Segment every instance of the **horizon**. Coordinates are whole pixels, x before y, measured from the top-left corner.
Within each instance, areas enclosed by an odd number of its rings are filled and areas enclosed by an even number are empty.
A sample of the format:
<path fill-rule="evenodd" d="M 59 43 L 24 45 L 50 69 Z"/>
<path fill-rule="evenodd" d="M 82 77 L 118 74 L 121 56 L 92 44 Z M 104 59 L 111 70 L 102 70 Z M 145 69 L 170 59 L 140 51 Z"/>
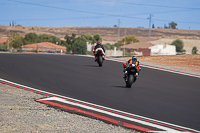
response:
<path fill-rule="evenodd" d="M 145 0 L 141 1 L 135 0 L 113 0 L 109 1 L 103 0 L 96 1 L 90 0 L 60 0 L 56 1 L 50 0 L 42 0 L 44 1 L 37 0 L 33 1 L 25 0 L 2 0 L 0 3 L 0 7 L 5 12 L 0 14 L 0 25 L 7 26 L 11 24 L 24 26 L 43 27 L 114 27 L 114 25 L 122 28 L 124 27 L 137 28 L 141 27 L 146 28 L 152 27 L 153 23 L 156 30 L 158 27 L 163 28 L 169 24 L 169 23 L 174 22 L 178 24 L 176 28 L 184 30 L 200 30 L 200 0 L 180 0 L 172 1 L 174 0 L 162 1 L 157 0 L 151 1 Z"/>
<path fill-rule="evenodd" d="M 92 28 L 119 28 L 117 27 L 100 26 L 95 26 L 97 27 L 93 26 L 64 26 L 60 27 L 52 26 L 28 26 L 18 25 L 12 26 L 4 25 L 0 25 L 1 28 L 1 26 L 6 27 L 18 27 L 16 26 L 23 27 L 35 27 L 42 28 L 40 27 L 47 28 L 71 28 L 69 27 L 77 28 L 75 27 L 80 28 L 84 27 L 83 28 L 85 27 Z M 200 31 L 200 30 L 197 30 L 193 29 L 195 30 L 187 29 L 177 29 L 179 28 L 174 29 L 162 28 L 151 28 L 151 30 L 154 29 L 159 29 L 174 30 L 181 30 L 196 31 Z M 122 28 L 128 28 L 139 29 L 137 28 L 145 29 L 149 30 L 149 28 L 143 27 L 119 27 Z"/>

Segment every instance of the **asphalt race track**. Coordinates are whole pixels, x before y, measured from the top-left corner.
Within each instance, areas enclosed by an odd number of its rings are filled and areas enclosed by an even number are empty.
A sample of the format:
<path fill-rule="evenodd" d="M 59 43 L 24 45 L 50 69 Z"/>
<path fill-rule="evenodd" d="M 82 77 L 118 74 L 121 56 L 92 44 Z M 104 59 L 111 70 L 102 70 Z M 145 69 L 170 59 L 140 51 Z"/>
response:
<path fill-rule="evenodd" d="M 24 85 L 46 91 L 64 96 L 73 98 L 119 110 L 158 120 L 186 127 L 191 128 L 196 130 L 200 130 L 200 78 L 167 72 L 144 67 L 143 67 L 138 79 L 133 85 L 132 88 L 126 88 L 123 78 L 122 63 L 108 60 L 104 60 L 103 67 L 98 67 L 98 63 L 94 62 L 94 58 L 81 56 L 65 55 L 53 55 L 31 54 L 4 54 L 0 53 L 0 78 Z"/>

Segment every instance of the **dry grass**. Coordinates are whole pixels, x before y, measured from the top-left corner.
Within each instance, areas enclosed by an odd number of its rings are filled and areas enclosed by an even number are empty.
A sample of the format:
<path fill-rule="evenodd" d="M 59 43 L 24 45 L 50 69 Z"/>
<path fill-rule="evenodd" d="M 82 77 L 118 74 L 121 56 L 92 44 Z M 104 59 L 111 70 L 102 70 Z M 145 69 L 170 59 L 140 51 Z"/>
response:
<path fill-rule="evenodd" d="M 23 35 L 28 34 L 26 33 L 34 32 L 37 34 L 49 34 L 54 35 L 60 38 L 65 38 L 63 37 L 67 34 L 71 35 L 73 33 L 79 36 L 82 34 L 87 33 L 93 34 L 98 33 L 100 33 L 103 38 L 105 38 L 106 41 L 117 41 L 118 37 L 118 28 L 110 27 L 38 27 L 16 26 L 12 27 L 6 26 L 0 26 L 0 35 L 3 35 L 4 35 L 9 32 L 17 32 Z M 173 38 L 192 39 L 200 39 L 200 31 L 198 30 L 188 30 L 168 29 L 152 29 L 151 36 L 154 38 L 160 39 L 163 38 Z M 149 29 L 147 28 L 137 28 L 125 27 L 121 27 L 120 30 L 120 37 L 128 36 L 133 35 L 137 37 L 148 37 Z M 1 39 L 2 37 L 0 36 L 0 37 Z"/>
<path fill-rule="evenodd" d="M 142 65 L 142 62 L 150 63 L 156 65 L 165 67 L 166 66 L 170 68 L 174 68 L 181 71 L 191 72 L 196 73 L 200 73 L 200 55 L 175 55 L 171 56 L 172 55 L 168 56 L 150 56 L 138 57 L 138 59 L 141 63 Z M 129 57 L 125 57 L 127 60 L 131 58 Z"/>
<path fill-rule="evenodd" d="M 198 51 L 197 53 L 200 54 L 200 40 L 186 39 L 179 39 L 182 40 L 184 44 L 184 48 L 182 49 L 186 50 L 186 53 L 191 54 L 192 54 L 192 49 L 195 45 L 197 47 Z M 151 41 L 152 44 L 170 44 L 175 40 L 177 39 L 173 39 L 163 38 L 164 39 L 154 40 L 156 41 Z"/>
<path fill-rule="evenodd" d="M 142 62 L 148 62 L 161 65 L 166 66 L 178 67 L 182 69 L 183 70 L 198 72 L 200 72 L 200 55 L 177 55 L 173 56 L 154 56 L 142 57 L 138 57 L 138 61 L 139 60 Z"/>

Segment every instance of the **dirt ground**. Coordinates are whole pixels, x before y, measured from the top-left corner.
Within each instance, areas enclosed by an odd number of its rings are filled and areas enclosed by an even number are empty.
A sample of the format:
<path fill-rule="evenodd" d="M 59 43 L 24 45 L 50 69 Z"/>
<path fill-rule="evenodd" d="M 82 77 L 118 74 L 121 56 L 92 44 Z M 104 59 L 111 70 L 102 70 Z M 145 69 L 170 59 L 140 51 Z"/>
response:
<path fill-rule="evenodd" d="M 138 57 L 138 59 L 141 63 L 142 65 L 142 62 L 146 62 L 159 65 L 162 66 L 174 67 L 177 68 L 182 71 L 187 71 L 200 73 L 200 55 L 175 55 L 171 56 L 150 56 Z M 130 57 L 127 57 L 125 58 L 130 59 Z"/>
<path fill-rule="evenodd" d="M 200 40 L 186 39 L 179 39 L 183 41 L 184 45 L 183 49 L 186 50 L 187 55 L 188 54 L 192 54 L 192 49 L 195 45 L 196 46 L 198 50 L 197 53 L 200 54 L 200 50 L 199 52 L 200 46 Z M 163 39 L 156 40 L 152 40 L 151 43 L 155 45 L 158 44 L 170 44 L 177 39 L 179 38 L 174 39 L 166 38 L 161 38 Z"/>

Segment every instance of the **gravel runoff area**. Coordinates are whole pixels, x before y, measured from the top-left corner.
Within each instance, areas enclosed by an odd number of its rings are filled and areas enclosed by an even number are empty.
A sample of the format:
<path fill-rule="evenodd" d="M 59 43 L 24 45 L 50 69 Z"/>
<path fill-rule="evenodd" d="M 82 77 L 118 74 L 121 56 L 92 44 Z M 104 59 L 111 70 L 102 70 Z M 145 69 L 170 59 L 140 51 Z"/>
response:
<path fill-rule="evenodd" d="M 106 123 L 102 121 L 79 115 L 62 111 L 58 109 L 53 108 L 37 102 L 35 100 L 44 98 L 48 96 L 46 96 L 39 94 L 7 85 L 0 83 L 0 132 L 5 133 L 18 132 L 47 133 L 56 133 L 76 132 L 74 133 L 80 132 L 103 133 L 107 132 L 116 133 L 140 133 L 132 129 L 123 128 L 119 126 Z M 181 70 L 180 67 L 175 67 L 164 65 L 147 62 L 141 59 L 142 64 L 148 65 L 165 68 L 175 70 Z M 184 71 L 189 73 L 198 74 L 200 75 L 200 71 L 192 72 L 185 70 Z M 126 59 L 122 59 L 123 61 L 128 60 Z"/>
<path fill-rule="evenodd" d="M 90 133 L 105 133 L 109 132 L 114 133 L 140 133 L 132 129 L 128 129 L 120 126 L 109 124 L 99 120 L 67 112 L 62 111 L 58 109 L 53 108 L 37 102 L 35 100 L 47 97 L 46 96 L 29 91 L 21 89 L 4 84 L 0 83 L 0 133 L 19 133 L 23 132 L 40 133 L 63 133 L 72 132 L 77 133 L 81 132 Z"/>

